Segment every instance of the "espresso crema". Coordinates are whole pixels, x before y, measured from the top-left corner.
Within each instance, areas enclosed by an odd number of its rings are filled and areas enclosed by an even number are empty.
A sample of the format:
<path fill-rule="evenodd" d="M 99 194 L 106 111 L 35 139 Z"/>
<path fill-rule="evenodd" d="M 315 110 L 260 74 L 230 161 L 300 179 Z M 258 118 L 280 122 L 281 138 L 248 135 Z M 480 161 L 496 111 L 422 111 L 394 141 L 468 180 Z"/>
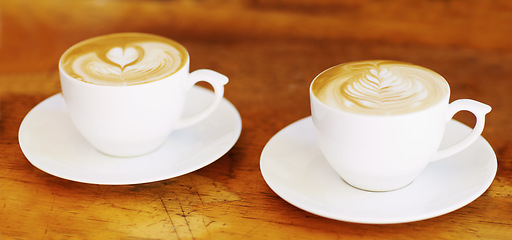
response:
<path fill-rule="evenodd" d="M 172 75 L 184 66 L 188 60 L 188 54 L 185 48 L 175 41 L 162 37 L 154 35 L 141 33 L 118 33 L 92 38 L 76 44 L 66 51 L 61 58 L 60 63 L 60 68 L 72 77 L 85 82 L 100 85 L 110 85 L 114 86 L 133 85 L 156 81 Z"/>
<path fill-rule="evenodd" d="M 424 67 L 402 62 L 381 60 L 352 62 L 335 66 L 319 74 L 314 80 L 311 87 L 314 95 L 321 101 L 330 106 L 357 113 L 385 115 L 400 114 L 421 110 L 433 105 L 446 98 L 449 93 L 449 86 L 445 79 L 437 73 Z"/>

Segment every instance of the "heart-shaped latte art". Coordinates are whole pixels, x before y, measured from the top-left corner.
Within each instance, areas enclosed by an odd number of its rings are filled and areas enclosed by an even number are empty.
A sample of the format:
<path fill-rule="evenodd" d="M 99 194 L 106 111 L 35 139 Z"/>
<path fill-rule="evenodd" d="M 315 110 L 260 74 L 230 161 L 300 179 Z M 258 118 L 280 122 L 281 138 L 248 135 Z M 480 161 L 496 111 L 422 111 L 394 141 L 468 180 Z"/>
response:
<path fill-rule="evenodd" d="M 186 51 L 179 49 L 167 42 L 138 39 L 131 39 L 127 36 L 118 40 L 118 43 L 98 44 L 89 47 L 92 50 L 75 53 L 77 56 L 69 61 L 66 65 L 69 72 L 75 77 L 83 81 L 103 85 L 118 85 L 122 86 L 140 84 L 160 80 L 173 74 L 186 63 Z"/>
<path fill-rule="evenodd" d="M 123 48 L 119 47 L 115 47 L 111 49 L 110 49 L 106 55 L 107 58 L 111 61 L 117 64 L 122 68 L 123 68 L 127 65 L 134 62 L 139 58 L 139 54 L 137 50 L 135 48 L 131 47 Z"/>

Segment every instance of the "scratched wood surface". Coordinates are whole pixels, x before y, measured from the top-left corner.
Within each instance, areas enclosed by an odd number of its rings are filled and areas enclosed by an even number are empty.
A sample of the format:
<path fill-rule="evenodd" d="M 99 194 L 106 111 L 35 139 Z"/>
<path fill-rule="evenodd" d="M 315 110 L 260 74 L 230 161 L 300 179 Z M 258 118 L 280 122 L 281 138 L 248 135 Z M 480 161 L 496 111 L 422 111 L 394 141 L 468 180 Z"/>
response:
<path fill-rule="evenodd" d="M 53 0 L 41 1 L 6 0 L 0 2 L 0 239 L 364 239 L 368 238 L 411 239 L 510 239 L 512 232 L 512 124 L 510 120 L 512 107 L 512 6 L 511 1 L 459 0 L 381 1 L 375 0 L 188 0 L 132 1 L 110 0 Z M 313 77 L 326 68 L 347 61 L 375 58 L 408 61 L 431 68 L 445 76 L 452 88 L 452 99 L 471 98 L 490 104 L 493 108 L 483 134 L 496 151 L 499 167 L 495 181 L 481 197 L 457 211 L 435 218 L 411 223 L 387 225 L 356 224 L 326 219 L 298 209 L 277 196 L 265 183 L 259 169 L 259 157 L 267 141 L 282 128 L 310 114 L 307 88 Z M 19 126 L 27 112 L 41 101 L 60 91 L 57 67 L 58 58 L 66 48 L 83 39 L 107 33 L 127 31 L 155 33 L 178 40 L 187 47 L 191 55 L 191 69 L 210 68 L 226 74 L 230 79 L 225 95 L 239 110 L 243 123 L 242 135 L 232 150 L 212 164 L 184 176 L 152 183 L 123 186 L 106 186 L 78 183 L 51 176 L 32 166 L 21 152 L 17 137 Z M 462 113 L 455 118 L 467 124 L 473 124 L 472 116 Z"/>

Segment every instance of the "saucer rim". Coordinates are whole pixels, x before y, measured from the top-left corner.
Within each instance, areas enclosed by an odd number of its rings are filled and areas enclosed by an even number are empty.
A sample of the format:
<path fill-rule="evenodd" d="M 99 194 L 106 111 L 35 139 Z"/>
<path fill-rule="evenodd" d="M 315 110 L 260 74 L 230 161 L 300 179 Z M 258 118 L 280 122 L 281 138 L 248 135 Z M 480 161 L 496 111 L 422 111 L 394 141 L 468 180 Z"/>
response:
<path fill-rule="evenodd" d="M 491 158 L 485 161 L 486 164 L 492 164 L 491 168 L 488 173 L 489 177 L 485 179 L 477 190 L 472 193 L 471 195 L 460 201 L 455 205 L 447 206 L 427 213 L 407 216 L 389 217 L 371 217 L 352 215 L 337 214 L 333 211 L 327 211 L 323 208 L 316 208 L 317 203 L 306 195 L 301 194 L 289 185 L 283 186 L 279 186 L 277 180 L 275 181 L 271 178 L 275 178 L 266 165 L 272 162 L 264 159 L 270 158 L 267 154 L 272 145 L 277 144 L 276 141 L 283 141 L 278 138 L 288 135 L 291 130 L 299 131 L 293 128 L 304 128 L 303 124 L 312 127 L 313 123 L 310 115 L 292 123 L 280 130 L 272 136 L 263 149 L 260 158 L 260 171 L 266 183 L 274 193 L 290 204 L 307 212 L 323 217 L 335 220 L 347 222 L 369 224 L 395 224 L 413 222 L 424 220 L 440 216 L 452 212 L 465 206 L 472 202 L 482 195 L 489 188 L 496 176 L 498 164 L 496 154 L 486 139 L 481 136 L 476 140 L 481 142 L 485 148 L 488 148 Z M 457 120 L 451 119 L 450 123 L 459 125 L 457 127 L 465 127 L 469 130 L 472 129 Z M 450 157 L 432 164 L 441 164 L 445 161 L 449 161 Z M 349 187 L 357 191 L 370 192 Z M 343 184 L 349 185 L 340 178 Z M 405 188 L 411 187 L 407 185 Z"/>

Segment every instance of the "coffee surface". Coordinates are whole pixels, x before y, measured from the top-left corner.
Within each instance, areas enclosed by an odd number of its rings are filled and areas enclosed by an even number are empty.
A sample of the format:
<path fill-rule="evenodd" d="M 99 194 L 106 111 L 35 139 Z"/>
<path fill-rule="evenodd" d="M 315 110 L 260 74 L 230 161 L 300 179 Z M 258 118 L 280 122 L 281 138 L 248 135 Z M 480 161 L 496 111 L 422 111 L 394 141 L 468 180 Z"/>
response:
<path fill-rule="evenodd" d="M 140 33 L 120 33 L 96 37 L 78 43 L 66 51 L 61 58 L 60 63 L 60 67 L 70 76 L 85 82 L 101 85 L 135 85 L 159 80 L 171 75 L 183 67 L 188 60 L 188 54 L 185 48 L 178 43 L 169 39 L 155 35 Z"/>
<path fill-rule="evenodd" d="M 335 66 L 323 72 L 316 77 L 311 87 L 314 95 L 320 100 L 330 106 L 357 113 L 387 115 L 408 113 L 427 108 L 445 98 L 449 93 L 449 86 L 445 79 L 437 73 L 424 67 L 402 62 L 381 60 L 372 60 L 370 61 L 352 62 Z"/>

